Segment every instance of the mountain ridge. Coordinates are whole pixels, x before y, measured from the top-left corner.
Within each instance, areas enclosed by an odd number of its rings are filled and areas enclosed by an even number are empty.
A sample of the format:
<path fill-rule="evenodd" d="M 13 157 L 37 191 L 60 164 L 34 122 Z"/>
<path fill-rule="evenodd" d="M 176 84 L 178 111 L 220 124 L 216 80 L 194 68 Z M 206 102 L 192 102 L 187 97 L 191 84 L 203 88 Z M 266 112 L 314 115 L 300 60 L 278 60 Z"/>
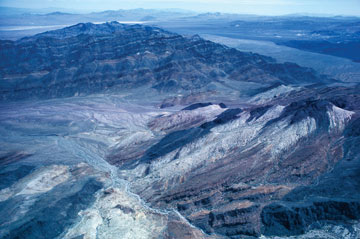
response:
<path fill-rule="evenodd" d="M 44 98 L 49 98 L 79 94 L 98 93 L 115 87 L 126 88 L 133 88 L 146 85 L 159 91 L 193 90 L 208 89 L 211 84 L 223 84 L 229 80 L 243 82 L 252 82 L 268 84 L 282 83 L 286 85 L 291 84 L 310 84 L 330 81 L 327 77 L 318 74 L 310 68 L 304 68 L 292 63 L 278 64 L 272 58 L 252 53 L 247 53 L 202 39 L 198 36 L 186 37 L 154 27 L 139 25 L 127 25 L 114 22 L 109 22 L 102 24 L 82 23 L 69 27 L 39 34 L 16 41 L 0 41 L 0 46 L 3 50 L 0 56 L 0 75 L 3 80 L 1 90 L 3 99 L 18 99 L 30 97 L 20 92 L 33 91 L 32 97 L 36 96 Z M 40 89 L 45 86 L 50 93 Z M 6 91 L 15 86 L 15 91 Z M 6 87 L 7 81 L 11 87 Z"/>

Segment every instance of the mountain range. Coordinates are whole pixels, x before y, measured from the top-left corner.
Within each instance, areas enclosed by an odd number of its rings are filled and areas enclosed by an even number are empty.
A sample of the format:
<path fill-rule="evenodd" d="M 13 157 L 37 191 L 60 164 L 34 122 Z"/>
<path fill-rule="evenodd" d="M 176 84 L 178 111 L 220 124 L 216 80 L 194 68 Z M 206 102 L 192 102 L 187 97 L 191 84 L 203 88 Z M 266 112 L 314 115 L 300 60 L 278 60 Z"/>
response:
<path fill-rule="evenodd" d="M 102 24 L 84 23 L 12 41 L 0 40 L 0 113 L 0 238 L 277 238 L 358 238 L 360 225 L 360 149 L 360 87 L 359 83 L 346 83 L 293 63 L 280 63 L 270 57 L 239 50 L 206 40 L 199 36 L 183 36 L 154 26 L 121 24 L 115 21 Z"/>
<path fill-rule="evenodd" d="M 16 99 L 36 97 L 49 98 L 87 94 L 115 90 L 129 89 L 141 86 L 146 86 L 162 91 L 178 92 L 191 90 L 195 91 L 210 90 L 220 87 L 230 88 L 227 81 L 250 82 L 270 86 L 276 84 L 290 85 L 295 84 L 316 84 L 333 81 L 325 76 L 320 75 L 311 69 L 302 67 L 292 63 L 279 64 L 272 58 L 252 53 L 244 53 L 231 48 L 202 39 L 198 36 L 186 37 L 165 31 L 158 28 L 139 25 L 125 25 L 114 22 L 97 25 L 90 23 L 80 24 L 62 29 L 43 33 L 16 41 L 0 41 L 1 52 L 0 75 L 2 79 L 2 86 L 1 95 L 3 99 Z"/>

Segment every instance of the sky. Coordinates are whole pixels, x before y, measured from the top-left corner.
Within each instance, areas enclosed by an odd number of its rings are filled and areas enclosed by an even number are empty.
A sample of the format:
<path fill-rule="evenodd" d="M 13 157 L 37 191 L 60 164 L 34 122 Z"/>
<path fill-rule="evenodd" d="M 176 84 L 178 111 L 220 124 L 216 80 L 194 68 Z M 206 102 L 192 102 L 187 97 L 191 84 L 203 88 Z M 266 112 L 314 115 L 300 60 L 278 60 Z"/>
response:
<path fill-rule="evenodd" d="M 200 12 L 216 12 L 235 13 L 248 14 L 271 15 L 281 15 L 299 13 L 342 15 L 351 15 L 360 16 L 360 0 L 173 0 L 126 0 L 122 1 L 118 0 L 33 0 L 0 0 L 0 6 L 23 8 L 50 8 L 71 9 L 85 11 L 97 11 L 140 8 L 153 9 L 168 9 L 173 8 L 189 10 Z"/>

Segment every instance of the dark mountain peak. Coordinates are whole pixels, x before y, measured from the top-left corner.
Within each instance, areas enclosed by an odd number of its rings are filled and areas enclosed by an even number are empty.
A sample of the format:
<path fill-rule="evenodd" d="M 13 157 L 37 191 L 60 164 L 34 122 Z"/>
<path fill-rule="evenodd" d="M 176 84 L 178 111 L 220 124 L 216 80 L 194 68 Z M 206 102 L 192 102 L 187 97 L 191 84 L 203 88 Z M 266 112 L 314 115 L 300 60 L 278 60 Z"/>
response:
<path fill-rule="evenodd" d="M 192 38 L 189 38 L 193 41 L 203 40 L 203 38 L 202 38 L 197 34 L 194 35 L 190 37 Z"/>
<path fill-rule="evenodd" d="M 195 103 L 184 108 L 181 110 L 183 111 L 187 110 L 188 111 L 194 110 L 200 108 L 206 107 L 211 105 L 215 105 L 214 104 L 210 102 L 205 102 L 207 103 Z M 221 103 L 217 104 L 220 108 L 227 108 L 227 107 L 224 103 Z"/>
<path fill-rule="evenodd" d="M 207 91 L 212 83 L 221 82 L 231 81 L 264 83 L 265 85 L 277 83 L 286 84 L 298 84 L 323 82 L 324 78 L 308 68 L 304 68 L 294 64 L 279 64 L 272 58 L 256 54 L 243 52 L 204 39 L 196 35 L 189 39 L 180 35 L 166 31 L 156 27 L 143 25 L 127 25 L 114 21 L 101 24 L 83 23 L 57 30 L 43 33 L 14 42 L 8 42 L 0 41 L 2 52 L 0 56 L 0 75 L 4 80 L 1 90 L 3 99 L 16 92 L 16 98 L 25 98 L 31 96 L 50 98 L 62 96 L 72 96 L 78 94 L 86 94 L 119 89 L 146 86 L 162 92 L 172 92 Z M 17 85 L 17 90 L 11 91 L 11 85 Z"/>
<path fill-rule="evenodd" d="M 27 37 L 20 40 L 17 42 L 21 42 L 32 41 L 41 38 L 50 38 L 63 39 L 67 38 L 74 37 L 84 34 L 84 35 L 99 36 L 118 34 L 124 33 L 125 31 L 130 32 L 135 35 L 136 32 L 151 32 L 155 34 L 160 34 L 160 33 L 164 34 L 169 35 L 170 33 L 155 27 L 146 26 L 139 24 L 135 24 L 131 25 L 127 24 L 122 24 L 116 21 L 113 21 L 100 24 L 96 24 L 88 22 L 89 23 L 79 23 L 75 25 L 52 31 L 41 33 L 31 37 Z"/>
<path fill-rule="evenodd" d="M 81 34 L 97 35 L 102 34 L 110 34 L 114 32 L 115 25 L 114 23 L 110 23 L 100 24 L 99 25 L 91 23 L 80 23 L 78 24 L 53 31 L 49 31 L 42 33 L 36 35 L 31 37 L 26 37 L 22 39 L 21 39 L 17 42 L 24 43 L 22 42 L 32 41 L 36 40 L 40 38 L 50 38 L 63 39 L 77 36 Z M 118 31 L 122 27 L 120 23 L 119 25 L 117 25 Z"/>
<path fill-rule="evenodd" d="M 50 16 L 62 16 L 71 15 L 75 15 L 71 13 L 59 12 L 61 11 L 56 11 L 54 12 L 53 12 L 45 14 L 45 15 Z"/>
<path fill-rule="evenodd" d="M 182 111 L 187 110 L 194 110 L 199 108 L 206 107 L 214 104 L 210 103 L 212 102 L 209 102 L 205 103 L 196 103 L 186 107 L 182 109 Z"/>

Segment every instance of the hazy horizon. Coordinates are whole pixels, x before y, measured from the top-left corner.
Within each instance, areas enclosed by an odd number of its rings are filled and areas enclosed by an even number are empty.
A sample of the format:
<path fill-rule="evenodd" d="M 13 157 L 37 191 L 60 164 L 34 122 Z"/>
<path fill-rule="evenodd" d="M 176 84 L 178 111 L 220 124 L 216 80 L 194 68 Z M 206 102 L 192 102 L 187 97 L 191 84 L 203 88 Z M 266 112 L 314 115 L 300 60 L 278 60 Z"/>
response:
<path fill-rule="evenodd" d="M 63 0 L 35 0 L 30 2 L 25 0 L 14 1 L 6 0 L 0 0 L 0 7 L 24 8 L 36 10 L 45 9 L 59 9 L 80 12 L 89 12 L 124 9 L 126 10 L 139 8 L 164 10 L 173 9 L 192 11 L 200 13 L 209 12 L 216 12 L 242 14 L 271 15 L 305 14 L 320 15 L 333 15 L 356 16 L 360 16 L 360 0 L 347 0 L 342 2 L 334 0 L 316 0 L 262 0 L 242 0 L 238 1 L 232 0 L 225 0 L 221 1 L 215 0 L 202 0 L 192 1 L 188 0 L 176 1 L 170 1 L 160 0 L 154 1 L 150 0 L 134 1 L 124 1 L 120 2 L 113 0 L 88 0 L 90 1 L 80 0 L 69 1 Z"/>

